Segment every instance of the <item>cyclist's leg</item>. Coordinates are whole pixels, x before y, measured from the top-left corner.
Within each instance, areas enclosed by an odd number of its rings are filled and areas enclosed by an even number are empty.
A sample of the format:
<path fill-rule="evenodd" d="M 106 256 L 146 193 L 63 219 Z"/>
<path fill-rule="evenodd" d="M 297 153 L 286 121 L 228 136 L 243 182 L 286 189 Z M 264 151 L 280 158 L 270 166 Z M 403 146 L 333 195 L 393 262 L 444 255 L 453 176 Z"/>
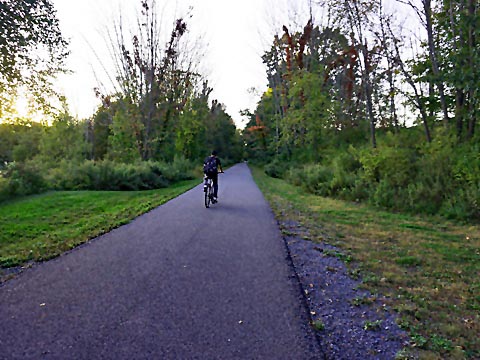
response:
<path fill-rule="evenodd" d="M 205 173 L 204 176 L 204 187 L 203 185 L 204 191 L 207 191 L 208 179 L 208 177 Z"/>
<path fill-rule="evenodd" d="M 216 174 L 212 176 L 214 192 L 214 197 L 217 198 L 218 192 L 218 174 Z"/>

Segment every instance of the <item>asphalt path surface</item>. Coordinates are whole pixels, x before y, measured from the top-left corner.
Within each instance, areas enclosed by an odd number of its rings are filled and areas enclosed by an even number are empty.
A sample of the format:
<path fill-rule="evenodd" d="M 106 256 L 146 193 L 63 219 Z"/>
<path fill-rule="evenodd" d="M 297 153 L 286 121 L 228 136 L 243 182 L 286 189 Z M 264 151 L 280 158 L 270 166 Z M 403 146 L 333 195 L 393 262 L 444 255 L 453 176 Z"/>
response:
<path fill-rule="evenodd" d="M 219 176 L 219 203 L 206 210 L 201 185 L 125 225 L 53 260 L 36 265 L 0 286 L 0 359 L 313 359 L 322 358 L 318 343 L 308 324 L 308 315 L 302 301 L 301 291 L 288 260 L 285 246 L 270 208 L 252 179 L 249 169 L 245 164 L 239 164 Z"/>

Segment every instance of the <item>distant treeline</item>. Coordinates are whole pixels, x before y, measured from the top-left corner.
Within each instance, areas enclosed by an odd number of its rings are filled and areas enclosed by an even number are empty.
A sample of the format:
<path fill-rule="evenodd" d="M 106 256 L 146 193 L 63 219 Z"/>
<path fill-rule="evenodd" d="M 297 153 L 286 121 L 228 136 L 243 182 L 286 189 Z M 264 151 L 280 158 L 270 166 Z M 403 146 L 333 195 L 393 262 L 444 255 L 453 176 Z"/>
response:
<path fill-rule="evenodd" d="M 170 119 L 169 127 L 162 130 L 162 137 L 152 142 L 147 154 L 143 152 L 144 148 L 140 147 L 131 118 L 132 114 L 125 115 L 126 105 L 123 100 L 118 100 L 107 108 L 101 107 L 92 120 L 77 121 L 68 114 L 63 114 L 56 118 L 51 125 L 45 125 L 31 121 L 19 121 L 0 124 L 0 198 L 31 194 L 53 189 L 64 190 L 138 190 L 164 187 L 175 181 L 193 178 L 193 170 L 200 167 L 203 159 L 214 149 L 218 151 L 225 164 L 239 161 L 243 155 L 243 145 L 241 137 L 232 120 L 225 112 L 220 104 L 214 103 L 209 107 L 206 99 L 195 98 L 188 101 L 182 112 Z M 131 112 L 139 108 L 130 104 Z M 151 131 L 161 131 L 152 125 Z"/>
<path fill-rule="evenodd" d="M 31 194 L 51 189 L 133 190 L 150 189 L 166 186 L 174 181 L 193 177 L 192 170 L 201 166 L 203 159 L 215 149 L 225 164 L 238 161 L 243 157 L 244 145 L 239 131 L 221 103 L 209 98 L 212 90 L 197 68 L 201 58 L 200 49 L 192 45 L 187 36 L 187 25 L 182 18 L 175 20 L 170 33 L 165 37 L 154 0 L 139 1 L 138 28 L 127 32 L 119 20 L 109 34 L 111 51 L 116 65 L 108 77 L 114 80 L 114 91 L 110 93 L 95 89 L 100 104 L 96 112 L 88 119 L 80 120 L 73 118 L 66 107 L 60 112 L 49 104 L 49 100 L 56 95 L 52 90 L 52 79 L 64 70 L 65 60 L 68 55 L 68 46 L 60 31 L 53 6 L 50 1 L 15 1 L 7 0 L 0 21 L 11 25 L 3 29 L 9 41 L 0 44 L 1 53 L 9 54 L 0 71 L 0 198 Z M 42 111 L 46 120 L 43 124 L 14 116 L 14 99 L 22 90 L 33 100 L 31 104 Z M 32 49 L 41 49 L 43 58 L 37 57 Z"/>
<path fill-rule="evenodd" d="M 315 193 L 370 203 L 392 209 L 444 215 L 459 219 L 480 219 L 480 148 L 477 127 L 480 110 L 478 87 L 480 83 L 480 18 L 478 2 L 470 0 L 439 2 L 422 1 L 417 8 L 413 1 L 395 2 L 394 11 L 406 6 L 419 17 L 417 22 L 423 25 L 425 37 L 415 48 L 401 30 L 395 17 L 384 8 L 381 1 L 358 2 L 325 0 L 321 2 L 330 9 L 329 26 L 318 26 L 310 19 L 301 31 L 293 31 L 284 26 L 281 34 L 274 37 L 271 47 L 263 56 L 270 88 L 263 95 L 247 126 L 244 136 L 249 158 L 269 163 L 264 169 L 272 176 L 281 176 Z M 411 114 L 406 120 L 398 114 L 405 112 Z"/>

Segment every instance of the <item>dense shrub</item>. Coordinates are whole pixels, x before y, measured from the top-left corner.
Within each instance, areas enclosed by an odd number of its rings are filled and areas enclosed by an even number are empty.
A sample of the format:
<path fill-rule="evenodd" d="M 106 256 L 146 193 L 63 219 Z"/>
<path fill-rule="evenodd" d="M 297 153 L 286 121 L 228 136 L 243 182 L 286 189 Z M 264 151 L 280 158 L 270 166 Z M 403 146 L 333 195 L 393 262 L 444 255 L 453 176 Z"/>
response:
<path fill-rule="evenodd" d="M 333 177 L 330 183 L 330 191 L 331 195 L 337 195 L 342 198 L 346 199 L 355 200 L 359 197 L 353 194 L 353 189 L 355 188 L 359 170 L 361 169 L 361 163 L 349 152 L 342 152 L 334 157 L 332 164 Z"/>
<path fill-rule="evenodd" d="M 187 161 L 183 159 L 176 159 L 173 163 L 169 164 L 160 162 L 138 162 L 133 164 L 117 163 L 112 161 L 106 160 L 99 162 L 89 161 L 85 161 L 79 164 L 75 164 L 67 162 L 61 162 L 59 166 L 50 170 L 48 178 L 52 188 L 66 190 L 142 190 L 160 188 L 165 187 L 176 181 L 193 178 L 192 171 L 192 165 Z"/>
<path fill-rule="evenodd" d="M 107 160 L 96 162 L 88 160 L 77 162 L 62 160 L 54 168 L 45 168 L 44 164 L 31 161 L 26 163 L 10 163 L 2 173 L 0 179 L 0 200 L 4 200 L 10 197 L 39 193 L 48 189 L 61 190 L 141 190 L 161 188 L 179 180 L 193 179 L 193 164 L 182 158 L 177 158 L 169 164 L 161 162 L 138 162 L 134 164 L 117 163 Z"/>
<path fill-rule="evenodd" d="M 330 167 L 317 164 L 313 164 L 311 165 L 306 165 L 304 168 L 294 172 L 290 172 L 290 179 L 297 178 L 303 188 L 304 188 L 309 192 L 323 196 L 327 196 L 331 194 L 330 188 L 330 184 L 333 178 L 333 173 Z M 295 182 L 296 180 L 292 181 Z"/>
<path fill-rule="evenodd" d="M 472 146 L 463 145 L 453 153 L 455 156 L 452 162 L 452 172 L 453 188 L 451 192 L 446 198 L 441 207 L 440 213 L 450 218 L 462 219 L 471 218 L 480 220 L 480 146 L 478 143 Z"/>
<path fill-rule="evenodd" d="M 271 177 L 278 178 L 283 178 L 288 170 L 288 163 L 284 161 L 282 161 L 276 158 L 271 162 L 264 166 L 264 169 L 265 173 Z"/>
<path fill-rule="evenodd" d="M 1 172 L 0 175 L 0 201 L 3 201 L 9 198 L 10 196 L 9 192 L 8 191 L 8 180 L 2 176 L 1 177 Z"/>
<path fill-rule="evenodd" d="M 354 201 L 367 201 L 371 204 L 385 208 L 416 213 L 440 214 L 453 219 L 465 220 L 469 219 L 480 220 L 480 145 L 467 143 L 459 145 L 455 137 L 439 134 L 432 143 L 421 143 L 415 147 L 411 140 L 407 146 L 402 146 L 401 142 L 392 135 L 387 136 L 376 149 L 366 146 L 356 149 L 352 146 L 347 150 L 341 149 L 324 157 L 321 163 L 305 165 L 302 169 L 294 168 L 286 169 L 286 164 L 276 160 L 265 167 L 265 172 L 272 177 L 282 177 L 294 185 L 300 186 L 310 192 L 323 196 L 331 196 Z"/>
<path fill-rule="evenodd" d="M 363 169 L 363 174 L 368 182 L 373 182 L 380 183 L 381 180 L 387 181 L 390 186 L 397 187 L 406 187 L 416 175 L 416 155 L 415 150 L 402 148 L 390 147 L 370 149 L 367 148 L 356 152 L 356 156 Z"/>
<path fill-rule="evenodd" d="M 2 173 L 7 182 L 3 179 L 5 192 L 10 196 L 20 196 L 38 193 L 43 191 L 48 187 L 42 175 L 39 167 L 33 162 L 19 163 L 11 162 Z"/>
<path fill-rule="evenodd" d="M 375 187 L 375 191 L 373 191 L 369 199 L 372 204 L 382 207 L 387 208 L 397 208 L 401 207 L 401 192 L 397 186 L 393 186 L 387 179 L 382 179 Z"/>

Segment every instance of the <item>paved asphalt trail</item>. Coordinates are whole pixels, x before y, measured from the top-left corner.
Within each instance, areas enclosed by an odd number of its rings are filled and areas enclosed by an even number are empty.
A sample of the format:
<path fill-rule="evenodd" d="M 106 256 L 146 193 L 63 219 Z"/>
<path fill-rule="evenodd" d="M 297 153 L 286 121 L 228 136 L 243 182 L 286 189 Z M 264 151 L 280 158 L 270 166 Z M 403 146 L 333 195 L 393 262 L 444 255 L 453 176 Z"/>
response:
<path fill-rule="evenodd" d="M 317 359 L 322 354 L 307 324 L 306 311 L 302 304 L 300 289 L 286 258 L 286 251 L 276 223 L 270 210 L 245 164 L 239 164 L 220 176 L 219 203 L 207 210 L 203 204 L 203 191 L 199 186 L 131 222 L 80 247 L 61 257 L 38 265 L 0 286 L 0 359 Z"/>

